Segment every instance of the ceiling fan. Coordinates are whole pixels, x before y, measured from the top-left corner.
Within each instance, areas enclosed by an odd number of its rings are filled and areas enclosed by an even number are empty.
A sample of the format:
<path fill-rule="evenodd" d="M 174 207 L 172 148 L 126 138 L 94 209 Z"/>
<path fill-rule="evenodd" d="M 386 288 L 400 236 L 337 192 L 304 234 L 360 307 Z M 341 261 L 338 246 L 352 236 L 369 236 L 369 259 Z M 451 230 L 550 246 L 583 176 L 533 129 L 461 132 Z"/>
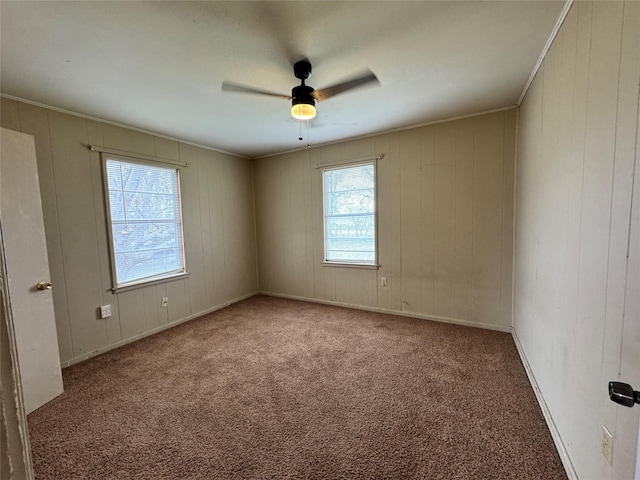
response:
<path fill-rule="evenodd" d="M 278 97 L 292 101 L 291 115 L 298 120 L 309 120 L 316 116 L 315 103 L 323 101 L 342 93 L 371 84 L 381 84 L 375 74 L 369 70 L 356 74 L 348 79 L 317 91 L 304 83 L 311 75 L 312 66 L 310 62 L 305 59 L 295 63 L 293 67 L 295 77 L 301 80 L 301 84 L 293 88 L 291 95 L 286 95 L 255 88 L 226 80 L 222 84 L 222 90 L 227 92 L 246 93 Z"/>

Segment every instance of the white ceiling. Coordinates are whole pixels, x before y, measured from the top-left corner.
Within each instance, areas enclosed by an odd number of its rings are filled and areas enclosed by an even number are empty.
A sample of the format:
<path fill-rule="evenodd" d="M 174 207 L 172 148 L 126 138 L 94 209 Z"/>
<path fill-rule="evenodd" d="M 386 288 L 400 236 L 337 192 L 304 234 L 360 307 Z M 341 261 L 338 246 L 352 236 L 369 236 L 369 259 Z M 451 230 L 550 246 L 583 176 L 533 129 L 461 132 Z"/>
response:
<path fill-rule="evenodd" d="M 250 158 L 376 133 L 516 105 L 566 1 L 341 1 L 223 2 L 1 1 L 0 5 L 1 74 L 0 85 L 3 94 L 160 134 Z M 286 94 L 300 82 L 293 75 L 292 63 L 306 56 L 312 62 L 314 75 L 306 82 L 319 90 L 367 67 L 377 75 L 382 85 L 349 92 L 318 104 L 318 117 L 301 127 L 305 140 L 299 141 L 299 122 L 290 118 L 287 100 L 220 91 L 224 79 Z"/>

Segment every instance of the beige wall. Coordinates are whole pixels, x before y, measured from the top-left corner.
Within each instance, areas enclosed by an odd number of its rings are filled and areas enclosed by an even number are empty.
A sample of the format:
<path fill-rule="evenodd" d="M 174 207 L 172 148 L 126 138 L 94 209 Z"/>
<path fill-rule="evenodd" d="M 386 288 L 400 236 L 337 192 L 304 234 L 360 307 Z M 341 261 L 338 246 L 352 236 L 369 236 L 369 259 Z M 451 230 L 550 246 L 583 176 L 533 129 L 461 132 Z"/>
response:
<path fill-rule="evenodd" d="M 510 331 L 512 305 L 513 188 L 516 114 L 514 109 L 495 113 L 356 140 L 258 160 L 254 166 L 260 290 L 269 293 L 374 308 Z M 314 165 L 382 153 L 386 156 L 378 162 L 378 223 L 379 270 L 322 266 L 323 254 L 322 183 L 320 171 Z M 388 278 L 388 287 L 380 287 L 380 277 Z"/>
<path fill-rule="evenodd" d="M 65 364 L 82 358 L 254 293 L 257 288 L 252 169 L 250 161 L 178 142 L 2 98 L 2 126 L 34 135 L 35 139 L 46 232 L 61 360 Z M 110 291 L 111 286 L 102 173 L 99 153 L 88 151 L 89 143 L 131 152 L 185 161 L 191 165 L 181 170 L 181 182 L 186 262 L 190 277 L 184 279 L 115 294 Z M 98 306 L 111 303 L 113 315 L 108 319 L 98 319 Z M 168 308 L 159 308 L 163 296 L 169 296 Z"/>
<path fill-rule="evenodd" d="M 607 381 L 619 379 L 632 383 L 639 382 L 639 358 L 629 359 L 629 351 L 639 352 L 640 330 L 637 307 L 638 283 L 628 275 L 637 270 L 638 236 L 629 236 L 634 161 L 637 176 L 638 87 L 640 76 L 640 2 L 575 2 L 521 106 L 518 142 L 514 329 L 554 431 L 580 479 L 633 479 L 639 411 L 616 406 L 607 399 Z M 599 451 L 603 424 L 614 433 L 613 466 L 609 466 Z M 628 247 L 636 263 L 635 267 L 627 263 Z M 635 229 L 639 225 L 636 204 Z M 628 341 L 626 352 L 620 349 Z"/>

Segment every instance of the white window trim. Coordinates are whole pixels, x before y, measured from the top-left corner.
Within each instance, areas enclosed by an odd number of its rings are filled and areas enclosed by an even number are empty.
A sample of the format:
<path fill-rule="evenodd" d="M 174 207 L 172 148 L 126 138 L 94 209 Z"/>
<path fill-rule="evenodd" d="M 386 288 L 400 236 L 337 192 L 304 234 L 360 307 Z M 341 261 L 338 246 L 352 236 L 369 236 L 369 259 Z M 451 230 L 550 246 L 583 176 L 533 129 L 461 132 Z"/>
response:
<path fill-rule="evenodd" d="M 116 150 L 90 147 L 93 151 L 101 151 L 101 159 L 103 174 L 103 182 L 105 209 L 110 257 L 111 292 L 116 293 L 145 287 L 177 280 L 189 276 L 185 249 L 180 172 L 181 167 L 188 167 L 185 162 L 172 162 L 144 155 L 144 159 L 138 158 L 132 154 L 122 154 Z M 182 239 L 182 250 L 183 268 L 181 269 L 128 282 L 118 283 L 117 278 L 113 231 L 107 172 L 107 160 L 111 160 L 163 168 L 171 168 L 176 170 L 178 179 L 177 183 L 179 203 L 178 213 L 180 221 L 180 232 Z"/>
<path fill-rule="evenodd" d="M 131 282 L 112 287 L 111 291 L 115 293 L 119 293 L 136 289 L 165 283 L 189 277 L 190 273 L 185 271 L 180 273 L 172 274 L 168 274 L 161 276 L 148 277 L 148 278 L 140 280 L 136 282 Z"/>
<path fill-rule="evenodd" d="M 148 162 L 148 164 L 153 165 L 156 163 L 162 163 L 174 166 L 189 167 L 188 163 L 183 161 L 171 159 L 156 157 L 148 155 L 133 153 L 101 146 L 92 145 L 88 147 L 92 151 L 100 152 L 104 159 L 105 154 L 110 154 L 109 157 L 112 158 L 116 157 L 121 158 L 125 161 L 142 162 L 140 163 Z"/>
<path fill-rule="evenodd" d="M 344 262 L 328 261 L 324 260 L 321 264 L 325 267 L 338 267 L 349 268 L 368 269 L 378 270 L 381 266 L 377 263 L 373 264 L 365 263 L 352 263 Z"/>
<path fill-rule="evenodd" d="M 383 158 L 383 154 L 356 159 L 319 164 L 314 167 L 321 171 L 322 193 L 322 218 L 323 222 L 322 237 L 322 266 L 331 267 L 341 267 L 367 269 L 379 269 L 380 267 L 378 260 L 378 189 L 377 161 Z M 373 263 L 352 261 L 337 261 L 327 260 L 326 249 L 326 218 L 325 179 L 325 171 L 332 170 L 355 167 L 361 165 L 373 165 L 374 173 L 374 210 L 375 238 L 374 245 L 375 253 Z"/>

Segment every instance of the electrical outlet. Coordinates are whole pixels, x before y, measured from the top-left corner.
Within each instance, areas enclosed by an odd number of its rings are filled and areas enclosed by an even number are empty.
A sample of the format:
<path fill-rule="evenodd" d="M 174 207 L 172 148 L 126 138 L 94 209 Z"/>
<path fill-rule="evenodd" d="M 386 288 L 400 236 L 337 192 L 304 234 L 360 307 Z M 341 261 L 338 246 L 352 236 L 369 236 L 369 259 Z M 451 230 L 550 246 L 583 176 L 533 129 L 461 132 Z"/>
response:
<path fill-rule="evenodd" d="M 387 287 L 387 278 L 385 277 L 381 277 L 381 286 L 383 287 Z"/>
<path fill-rule="evenodd" d="M 606 459 L 610 465 L 612 465 L 613 443 L 613 437 L 605 425 L 602 425 L 603 433 L 602 437 L 601 450 L 603 455 Z"/>
<path fill-rule="evenodd" d="M 100 307 L 100 313 L 102 320 L 111 316 L 111 305 L 105 305 Z"/>
<path fill-rule="evenodd" d="M 168 304 L 168 297 L 162 297 L 161 303 L 161 307 L 164 308 L 166 308 Z"/>

